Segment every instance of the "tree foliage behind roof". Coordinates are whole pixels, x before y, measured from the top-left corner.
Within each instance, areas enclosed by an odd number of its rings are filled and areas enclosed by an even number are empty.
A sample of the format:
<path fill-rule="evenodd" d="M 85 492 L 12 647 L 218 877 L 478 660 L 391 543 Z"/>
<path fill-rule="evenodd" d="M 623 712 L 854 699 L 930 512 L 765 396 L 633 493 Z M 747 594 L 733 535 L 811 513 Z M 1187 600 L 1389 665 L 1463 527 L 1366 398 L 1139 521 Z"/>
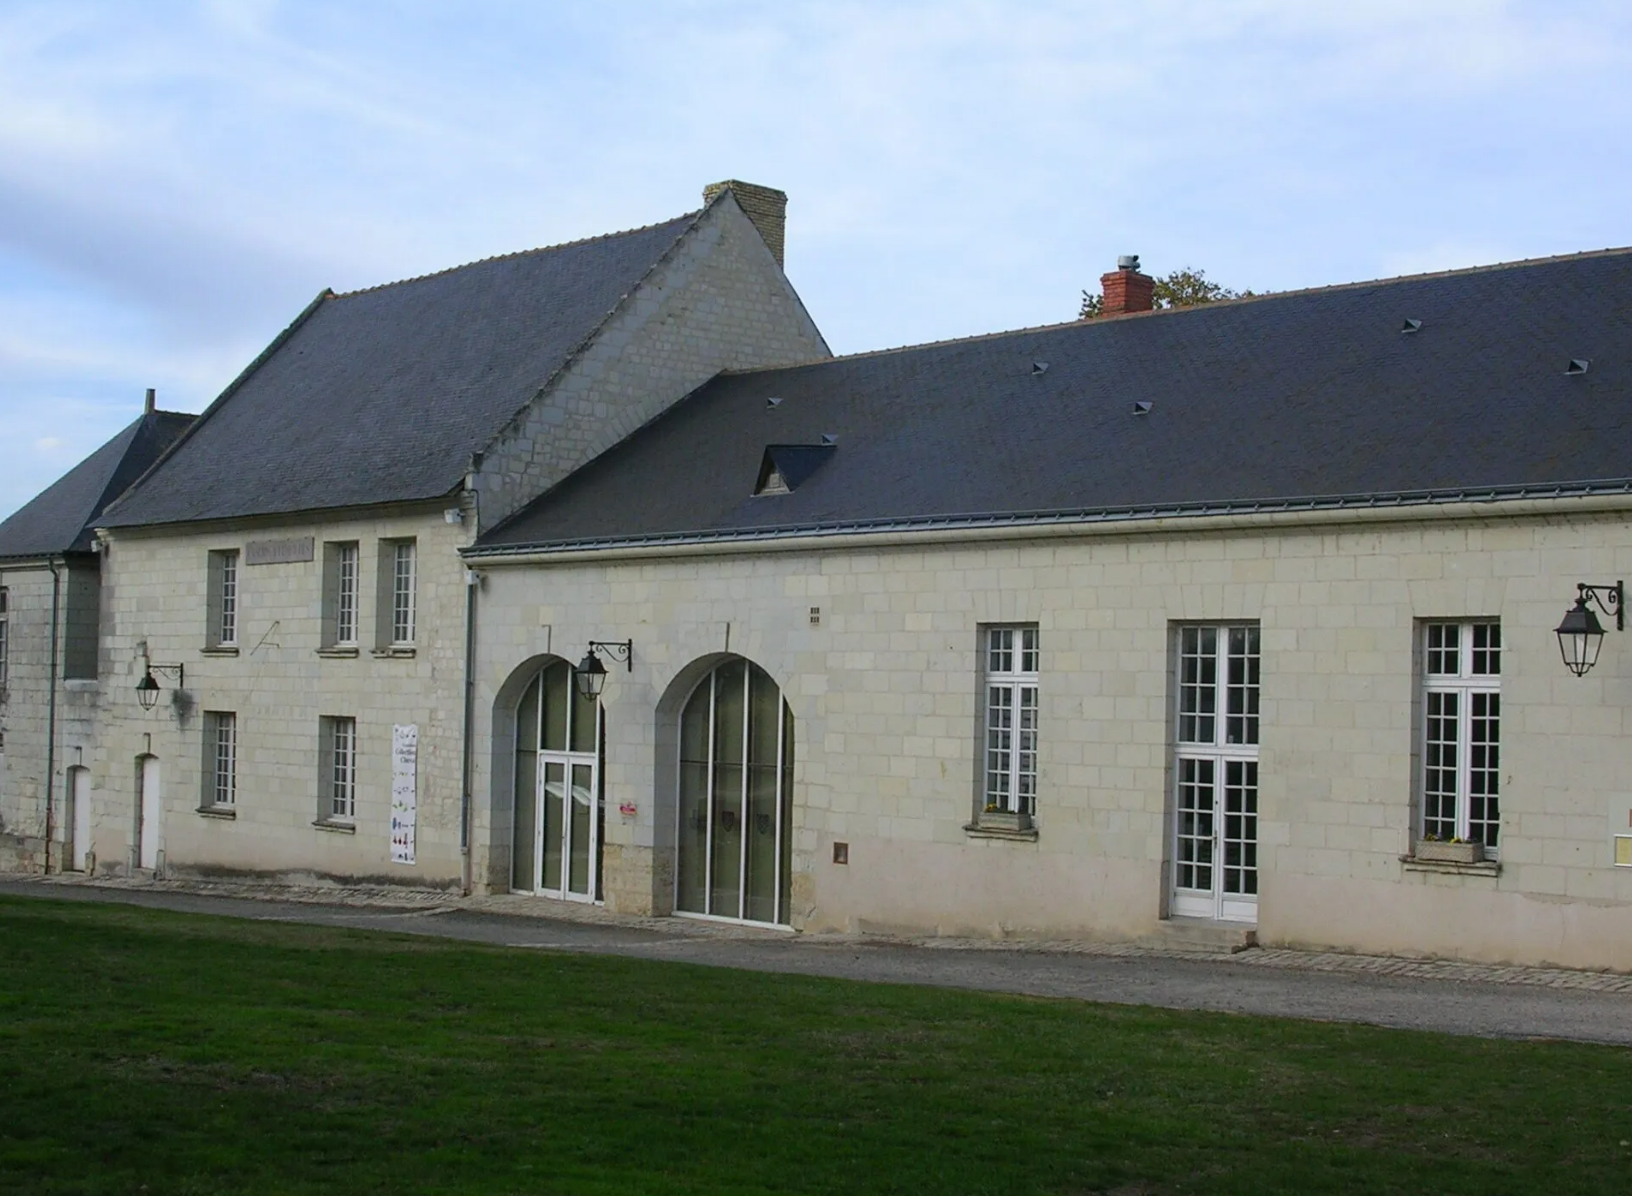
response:
<path fill-rule="evenodd" d="M 1194 306 L 1219 301 L 1254 296 L 1252 290 L 1236 291 L 1207 278 L 1203 270 L 1185 266 L 1155 280 L 1153 309 Z M 1078 319 L 1091 319 L 1102 315 L 1103 296 L 1084 290 Z"/>

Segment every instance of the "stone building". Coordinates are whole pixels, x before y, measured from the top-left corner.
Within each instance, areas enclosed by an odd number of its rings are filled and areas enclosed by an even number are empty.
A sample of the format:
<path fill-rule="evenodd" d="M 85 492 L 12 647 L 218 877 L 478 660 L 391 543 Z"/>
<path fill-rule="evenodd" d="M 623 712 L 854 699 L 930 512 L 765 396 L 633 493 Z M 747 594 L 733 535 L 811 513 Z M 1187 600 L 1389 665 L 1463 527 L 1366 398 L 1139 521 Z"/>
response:
<path fill-rule="evenodd" d="M 1123 939 L 1174 936 L 1632 969 L 1632 640 L 1616 634 L 1618 580 L 1632 570 L 1631 252 L 1619 251 L 1154 312 L 1134 267 L 1107 276 L 1107 319 L 721 376 L 476 540 L 463 556 L 482 577 L 475 708 L 478 875 L 489 887 L 551 892 L 562 854 L 563 792 L 603 793 L 604 899 L 617 909 L 742 919 L 805 929 Z M 1602 584 L 1603 657 L 1584 677 L 1567 670 L 1556 631 L 1581 583 Z M 597 735 L 569 736 L 568 671 L 592 640 L 612 643 Z"/>
<path fill-rule="evenodd" d="M 191 423 L 193 416 L 158 411 L 150 389 L 143 415 L 0 525 L 0 870 L 79 870 L 95 864 L 91 841 L 93 814 L 100 799 L 98 777 L 92 770 L 100 706 L 104 693 L 100 644 L 103 593 L 102 564 L 92 530 L 107 505 L 146 471 Z"/>
<path fill-rule="evenodd" d="M 485 261 L 352 294 L 322 293 L 203 414 L 144 481 L 111 506 L 100 521 L 106 589 L 102 634 L 105 688 L 94 757 L 102 813 L 93 829 L 100 868 L 153 868 L 175 876 L 235 875 L 279 880 L 324 878 L 468 888 L 467 666 L 476 593 L 458 555 L 488 523 L 506 516 L 721 371 L 826 357 L 827 347 L 780 269 L 782 193 L 735 182 L 712 188 L 704 209 L 645 229 Z M 151 832 L 132 840 L 133 810 L 154 810 Z"/>

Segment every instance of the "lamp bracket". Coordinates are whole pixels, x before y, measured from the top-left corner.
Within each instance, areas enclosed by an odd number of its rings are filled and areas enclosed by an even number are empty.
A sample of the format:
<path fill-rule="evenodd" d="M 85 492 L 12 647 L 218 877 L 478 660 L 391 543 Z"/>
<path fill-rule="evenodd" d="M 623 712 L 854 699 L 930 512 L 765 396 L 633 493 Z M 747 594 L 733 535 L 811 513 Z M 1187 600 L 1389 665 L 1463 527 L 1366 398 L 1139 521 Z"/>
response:
<path fill-rule="evenodd" d="M 1596 604 L 1606 616 L 1613 615 L 1617 631 L 1625 631 L 1624 612 L 1624 581 L 1618 580 L 1612 584 L 1593 585 L 1586 583 L 1578 583 L 1578 600 L 1584 605 L 1590 601 Z"/>
<path fill-rule="evenodd" d="M 183 662 L 172 665 L 149 663 L 146 666 L 148 672 L 161 674 L 174 677 L 176 682 L 176 688 L 185 689 L 185 667 Z"/>
<path fill-rule="evenodd" d="M 588 644 L 589 652 L 599 655 L 603 652 L 613 660 L 617 662 L 626 664 L 628 671 L 632 673 L 632 640 L 622 641 L 599 641 L 591 640 Z"/>

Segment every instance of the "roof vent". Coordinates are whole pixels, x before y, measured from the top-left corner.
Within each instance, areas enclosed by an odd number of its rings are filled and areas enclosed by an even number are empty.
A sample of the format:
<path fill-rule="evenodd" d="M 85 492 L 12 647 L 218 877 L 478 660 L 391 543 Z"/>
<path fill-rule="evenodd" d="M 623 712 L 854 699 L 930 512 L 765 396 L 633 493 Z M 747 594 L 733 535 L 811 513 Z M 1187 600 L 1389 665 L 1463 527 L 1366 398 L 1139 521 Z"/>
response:
<path fill-rule="evenodd" d="M 1153 408 L 1153 403 L 1149 401 L 1135 401 L 1132 408 L 1132 414 L 1136 416 L 1144 416 L 1151 412 Z"/>
<path fill-rule="evenodd" d="M 1565 371 L 1565 375 L 1581 375 L 1587 373 L 1589 368 L 1589 360 L 1585 359 L 1571 359 Z"/>
<path fill-rule="evenodd" d="M 767 409 L 774 409 L 782 403 L 782 398 L 778 397 L 767 397 L 766 404 Z"/>
<path fill-rule="evenodd" d="M 837 434 L 823 433 L 821 439 L 821 445 L 829 447 L 836 445 L 838 439 Z"/>
<path fill-rule="evenodd" d="M 1402 326 L 1400 330 L 1402 334 L 1410 334 L 1418 332 L 1422 327 L 1422 322 L 1420 319 L 1406 318 L 1403 322 Z"/>
<path fill-rule="evenodd" d="M 1030 373 L 1034 376 L 1042 375 L 1048 370 L 1049 364 L 1045 361 L 1033 361 Z"/>
<path fill-rule="evenodd" d="M 1136 270 L 1140 270 L 1140 257 L 1136 254 L 1119 256 L 1117 262 L 1117 269 Z"/>

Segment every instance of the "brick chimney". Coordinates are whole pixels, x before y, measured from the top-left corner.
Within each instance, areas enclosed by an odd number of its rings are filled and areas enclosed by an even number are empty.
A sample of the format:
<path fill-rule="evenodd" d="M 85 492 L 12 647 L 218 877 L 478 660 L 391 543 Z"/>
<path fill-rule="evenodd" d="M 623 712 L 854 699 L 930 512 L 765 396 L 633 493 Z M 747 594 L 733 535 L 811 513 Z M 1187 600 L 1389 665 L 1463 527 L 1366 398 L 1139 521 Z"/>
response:
<path fill-rule="evenodd" d="M 734 180 L 725 180 L 705 187 L 703 197 L 705 206 L 723 191 L 730 190 L 740 207 L 759 232 L 780 268 L 784 263 L 784 237 L 787 196 L 785 192 L 771 188 Z"/>
<path fill-rule="evenodd" d="M 1108 316 L 1152 311 L 1155 280 L 1139 271 L 1139 259 L 1137 255 L 1119 256 L 1117 269 L 1101 277 L 1103 297 L 1102 316 Z"/>

